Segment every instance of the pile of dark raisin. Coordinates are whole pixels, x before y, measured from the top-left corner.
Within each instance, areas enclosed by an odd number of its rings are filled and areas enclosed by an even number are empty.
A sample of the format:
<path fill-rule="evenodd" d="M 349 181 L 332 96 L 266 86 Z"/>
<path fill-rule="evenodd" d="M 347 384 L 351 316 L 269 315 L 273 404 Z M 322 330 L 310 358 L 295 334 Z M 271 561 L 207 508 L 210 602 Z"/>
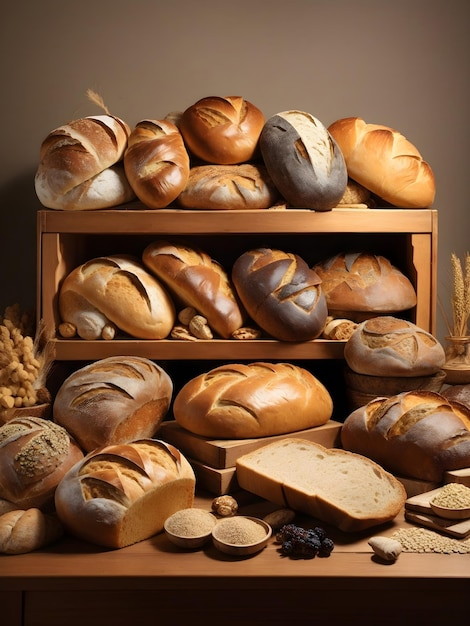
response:
<path fill-rule="evenodd" d="M 276 533 L 276 539 L 277 543 L 281 544 L 280 551 L 282 555 L 300 558 L 329 557 L 334 548 L 334 542 L 327 535 L 326 531 L 321 527 L 316 527 L 312 529 L 305 529 L 294 524 L 286 524 Z"/>

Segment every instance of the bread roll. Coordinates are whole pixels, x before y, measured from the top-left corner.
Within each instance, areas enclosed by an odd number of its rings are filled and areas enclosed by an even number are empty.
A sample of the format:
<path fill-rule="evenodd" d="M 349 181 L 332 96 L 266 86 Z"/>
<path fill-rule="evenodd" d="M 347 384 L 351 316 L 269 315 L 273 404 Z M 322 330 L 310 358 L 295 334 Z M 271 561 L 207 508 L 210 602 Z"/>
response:
<path fill-rule="evenodd" d="M 206 253 L 196 247 L 191 247 L 162 240 L 157 240 L 148 245 L 145 249 L 142 256 L 144 265 L 164 283 L 176 300 L 180 301 L 185 306 L 191 306 L 206 318 L 211 329 L 224 338 L 230 338 L 231 334 L 243 325 L 244 319 L 244 314 L 240 307 L 235 291 L 228 276 L 223 267 Z"/>
<path fill-rule="evenodd" d="M 99 115 L 86 117 L 73 121 L 50 132 L 42 143 L 40 150 L 40 160 L 35 177 L 35 189 L 40 202 L 47 208 L 65 210 L 88 210 L 112 207 L 136 198 L 128 182 L 121 161 L 126 147 L 130 129 L 124 121 L 111 115 Z"/>
<path fill-rule="evenodd" d="M 70 433 L 84 450 L 88 452 L 102 446 L 121 443 L 127 443 L 134 440 L 153 436 L 159 425 L 166 415 L 172 398 L 173 385 L 169 376 L 160 366 L 146 358 L 134 356 L 105 358 L 91 363 L 74 372 L 63 382 L 56 395 L 53 406 L 53 419 Z"/>
<path fill-rule="evenodd" d="M 61 523 L 55 515 L 45 514 L 40 509 L 34 508 L 30 508 L 26 510 L 14 510 L 0 516 L 0 553 L 9 554 L 22 554 L 38 550 L 58 540 L 63 534 L 63 527 Z"/>
<path fill-rule="evenodd" d="M 341 442 L 345 449 L 367 456 L 390 471 L 402 476 L 438 483 L 442 482 L 445 471 L 470 467 L 470 410 L 462 405 L 448 401 L 440 394 L 422 390 L 404 392 L 388 398 L 378 398 L 357 409 L 346 418 L 341 431 Z"/>
<path fill-rule="evenodd" d="M 131 132 L 128 142 L 128 146 L 124 156 L 124 167 L 129 182 L 138 198 L 148 207 L 152 209 L 164 208 L 174 201 L 187 184 L 189 173 L 189 158 L 181 135 L 176 125 L 166 120 L 141 120 Z"/>
<path fill-rule="evenodd" d="M 174 324 L 175 316 L 174 303 L 166 290 L 155 277 L 148 272 L 137 259 L 127 255 L 113 255 L 93 259 L 79 266 L 67 275 L 60 289 L 59 296 L 59 311 L 62 322 L 70 323 L 75 329 L 80 338 L 87 340 L 105 338 L 117 328 L 130 335 L 142 339 L 162 339 L 168 336 Z"/>
<path fill-rule="evenodd" d="M 18 509 L 39 508 L 47 507 L 52 501 L 57 484 L 72 465 L 83 458 L 83 453 L 77 444 L 63 427 L 48 420 L 30 417 L 16 417 L 0 427 L 0 497 L 16 504 Z"/>
<path fill-rule="evenodd" d="M 225 97 L 209 96 L 201 99 L 186 109 L 183 113 L 179 122 L 179 126 L 185 142 L 191 153 L 205 162 L 224 165 L 241 163 L 252 160 L 257 154 L 259 137 L 265 121 L 264 114 L 254 105 L 240 96 L 229 96 Z"/>
<path fill-rule="evenodd" d="M 121 548 L 146 539 L 162 531 L 165 520 L 178 510 L 192 507 L 194 502 L 195 480 L 194 472 L 185 457 L 174 447 L 158 440 L 146 439 L 127 444 L 109 446 L 92 452 L 70 470 L 60 483 L 55 495 L 55 503 L 58 516 L 70 533 L 86 541 L 110 548 Z"/>
<path fill-rule="evenodd" d="M 325 212 L 336 206 L 343 196 L 347 186 L 348 176 L 343 155 L 323 124 L 311 114 L 295 110 L 278 113 L 266 121 L 260 137 L 260 146 L 263 159 L 269 173 L 275 185 L 290 206 L 296 208 L 307 208 Z"/>
<path fill-rule="evenodd" d="M 304 341 L 316 338 L 321 334 L 328 314 L 326 302 L 319 277 L 300 256 L 275 249 L 259 248 L 242 253 L 232 266 L 232 279 L 239 296 L 250 317 L 268 334 L 282 341 Z"/>
<path fill-rule="evenodd" d="M 314 265 L 313 268 L 320 278 L 330 314 L 336 317 L 350 317 L 356 321 L 361 321 L 372 313 L 377 314 L 384 314 L 408 310 L 416 305 L 417 299 L 415 290 L 410 280 L 384 256 L 361 252 L 351 252 L 338 254 Z"/>
<path fill-rule="evenodd" d="M 403 208 L 426 208 L 431 206 L 435 197 L 435 183 L 433 171 L 428 163 L 424 160 L 416 147 L 399 132 L 387 126 L 366 123 L 363 119 L 356 117 L 338 119 L 327 128 L 336 141 L 344 156 L 349 176 L 353 179 L 390 204 Z"/>
<path fill-rule="evenodd" d="M 245 163 L 237 165 L 202 165 L 191 168 L 187 185 L 177 199 L 178 206 L 189 209 L 232 210 L 257 209 L 266 209 L 272 206 L 279 198 L 279 194 L 267 172 L 266 168 L 260 164 Z"/>
<path fill-rule="evenodd" d="M 344 357 L 348 366 L 356 373 L 377 376 L 404 377 L 429 376 L 438 372 L 443 366 L 445 362 L 445 355 L 443 347 L 434 336 L 410 322 L 390 316 L 382 316 L 367 320 L 359 324 L 345 345 L 344 352 Z"/>
<path fill-rule="evenodd" d="M 175 398 L 173 412 L 176 421 L 188 431 L 206 437 L 225 439 L 237 439 L 254 438 L 288 433 L 322 425 L 330 419 L 333 407 L 332 400 L 327 390 L 321 382 L 305 369 L 288 363 L 268 363 L 257 362 L 248 364 L 226 364 L 196 377 L 184 385 Z"/>
<path fill-rule="evenodd" d="M 258 449 L 239 458 L 236 463 L 237 481 L 241 488 L 279 505 L 305 514 L 333 525 L 346 532 L 359 532 L 380 524 L 391 521 L 401 510 L 406 499 L 406 493 L 402 484 L 379 465 L 367 458 L 344 450 L 327 448 L 308 440 L 286 438 Z"/>

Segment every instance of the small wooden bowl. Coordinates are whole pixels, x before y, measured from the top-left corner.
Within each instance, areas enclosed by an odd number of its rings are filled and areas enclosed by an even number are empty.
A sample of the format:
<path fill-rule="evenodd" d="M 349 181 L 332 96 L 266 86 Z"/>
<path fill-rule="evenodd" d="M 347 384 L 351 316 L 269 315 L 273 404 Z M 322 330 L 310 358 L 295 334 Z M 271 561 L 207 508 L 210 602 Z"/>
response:
<path fill-rule="evenodd" d="M 430 501 L 430 505 L 433 512 L 438 516 L 445 519 L 458 520 L 464 520 L 470 518 L 470 507 L 462 508 L 453 508 L 443 507 L 433 503 L 434 502 Z"/>
<path fill-rule="evenodd" d="M 220 521 L 216 524 L 212 532 L 213 545 L 220 551 L 226 554 L 237 556 L 245 556 L 254 554 L 262 550 L 267 545 L 268 541 L 272 535 L 272 529 L 270 525 L 263 520 L 255 517 L 245 516 L 234 516 Z M 240 518 L 250 520 L 260 525 L 263 529 L 265 533 L 264 537 L 260 540 L 254 543 L 244 544 L 239 544 L 229 543 L 221 538 L 221 529 L 226 521 L 240 519 Z"/>
<path fill-rule="evenodd" d="M 176 519 L 182 512 L 177 512 L 165 520 L 164 526 L 165 534 L 172 543 L 180 547 L 187 549 L 194 549 L 202 547 L 210 540 L 213 528 L 217 522 L 217 518 L 211 513 L 198 509 L 187 509 L 183 511 L 189 518 L 193 514 L 204 517 L 207 527 L 202 533 L 197 533 L 196 526 L 194 526 L 194 534 L 185 533 L 183 534 L 177 530 Z"/>

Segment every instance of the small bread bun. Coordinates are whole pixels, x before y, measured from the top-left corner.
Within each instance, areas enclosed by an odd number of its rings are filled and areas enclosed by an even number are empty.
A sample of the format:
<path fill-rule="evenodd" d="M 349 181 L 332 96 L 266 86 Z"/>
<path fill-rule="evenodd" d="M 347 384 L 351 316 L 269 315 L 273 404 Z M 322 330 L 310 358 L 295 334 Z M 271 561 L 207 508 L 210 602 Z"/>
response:
<path fill-rule="evenodd" d="M 242 163 L 251 160 L 256 156 L 259 137 L 265 121 L 263 113 L 254 105 L 242 97 L 236 96 L 223 97 L 213 96 L 203 98 L 192 105 L 184 111 L 179 122 L 179 126 L 185 142 L 190 152 L 200 159 L 209 163 L 225 165 Z"/>

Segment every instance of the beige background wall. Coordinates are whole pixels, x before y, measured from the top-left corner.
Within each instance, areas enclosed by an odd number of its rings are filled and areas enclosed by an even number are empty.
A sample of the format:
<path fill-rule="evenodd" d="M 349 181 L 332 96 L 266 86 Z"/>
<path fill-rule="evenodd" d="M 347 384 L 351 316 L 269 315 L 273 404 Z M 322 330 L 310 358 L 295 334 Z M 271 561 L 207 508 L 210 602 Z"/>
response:
<path fill-rule="evenodd" d="M 293 107 L 310 112 L 326 125 L 341 117 L 354 116 L 395 127 L 415 143 L 435 172 L 438 190 L 435 205 L 439 210 L 439 294 L 444 301 L 448 298 L 449 256 L 452 250 L 461 255 L 470 248 L 470 211 L 468 199 L 468 150 L 469 140 L 468 105 L 470 98 L 468 61 L 470 50 L 468 0 L 129 0 L 81 0 L 75 3 L 56 0 L 42 0 L 35 3 L 11 2 L 2 12 L 0 24 L 1 112 L 0 223 L 0 310 L 17 301 L 26 308 L 35 305 L 36 225 L 37 202 L 33 182 L 40 144 L 49 131 L 71 119 L 99 112 L 84 95 L 89 86 L 102 94 L 108 107 L 132 126 L 142 118 L 161 118 L 171 111 L 183 109 L 206 95 L 241 95 L 256 104 L 268 116 Z M 437 334 L 444 334 L 440 321 Z"/>

